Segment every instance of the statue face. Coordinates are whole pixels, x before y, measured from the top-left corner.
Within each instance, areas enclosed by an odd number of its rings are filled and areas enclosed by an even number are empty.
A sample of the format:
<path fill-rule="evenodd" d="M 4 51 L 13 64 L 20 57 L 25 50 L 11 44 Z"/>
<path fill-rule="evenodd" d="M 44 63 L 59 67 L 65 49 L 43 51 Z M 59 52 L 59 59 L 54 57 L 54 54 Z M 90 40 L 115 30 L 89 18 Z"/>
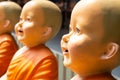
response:
<path fill-rule="evenodd" d="M 18 39 L 19 40 L 25 45 L 32 47 L 36 45 L 41 44 L 44 42 L 44 38 L 43 38 L 44 36 L 43 35 L 45 30 L 44 23 L 44 14 L 42 10 L 38 7 L 39 6 L 35 4 L 37 3 L 31 2 L 28 3 L 24 6 L 20 16 L 20 20 L 16 25 L 15 29 Z"/>
<path fill-rule="evenodd" d="M 94 69 L 97 69 L 95 68 L 100 66 L 98 66 L 100 59 L 102 53 L 103 55 L 104 51 L 105 45 L 106 44 L 102 43 L 102 40 L 104 33 L 102 22 L 102 15 L 100 15 L 100 11 L 99 6 L 96 5 L 96 4 L 81 2 L 77 5 L 76 5 L 72 12 L 70 23 L 70 32 L 68 34 L 64 35 L 61 41 L 62 53 L 63 51 L 64 59 L 64 65 L 68 67 L 75 72 L 80 74 L 82 75 L 86 75 L 91 71 L 93 72 L 90 74 L 94 73 Z"/>

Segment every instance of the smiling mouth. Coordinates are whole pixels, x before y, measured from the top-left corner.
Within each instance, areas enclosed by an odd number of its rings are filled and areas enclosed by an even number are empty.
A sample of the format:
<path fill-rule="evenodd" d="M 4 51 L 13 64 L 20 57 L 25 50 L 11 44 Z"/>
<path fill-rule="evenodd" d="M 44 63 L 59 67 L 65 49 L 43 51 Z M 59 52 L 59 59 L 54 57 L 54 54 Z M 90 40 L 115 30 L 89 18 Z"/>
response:
<path fill-rule="evenodd" d="M 20 29 L 18 29 L 18 33 L 22 33 L 24 32 Z"/>
<path fill-rule="evenodd" d="M 68 52 L 70 52 L 66 49 L 67 50 L 63 50 L 63 54 L 64 56 L 68 56 Z"/>
<path fill-rule="evenodd" d="M 23 31 L 20 29 L 18 29 L 17 33 L 20 37 L 21 36 L 23 35 Z"/>
<path fill-rule="evenodd" d="M 21 33 L 24 31 L 20 30 L 17 32 Z"/>
<path fill-rule="evenodd" d="M 68 52 L 68 50 L 63 51 L 66 52 Z"/>
<path fill-rule="evenodd" d="M 68 55 L 68 51 L 69 52 L 67 49 L 63 48 L 62 49 L 64 55 Z"/>
<path fill-rule="evenodd" d="M 68 49 L 64 47 L 62 47 L 62 51 L 64 52 L 68 52 Z"/>

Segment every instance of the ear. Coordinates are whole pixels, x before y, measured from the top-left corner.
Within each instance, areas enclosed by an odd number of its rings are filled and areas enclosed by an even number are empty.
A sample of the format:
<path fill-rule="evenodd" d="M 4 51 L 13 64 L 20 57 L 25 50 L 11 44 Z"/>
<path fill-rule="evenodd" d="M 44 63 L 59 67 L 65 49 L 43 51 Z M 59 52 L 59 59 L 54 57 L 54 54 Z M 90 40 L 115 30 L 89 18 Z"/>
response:
<path fill-rule="evenodd" d="M 46 27 L 44 31 L 43 35 L 46 36 L 50 34 L 52 30 L 51 27 Z"/>
<path fill-rule="evenodd" d="M 10 20 L 5 20 L 5 22 L 4 27 L 8 27 L 9 23 L 10 25 Z"/>
<path fill-rule="evenodd" d="M 106 52 L 103 54 L 102 58 L 104 59 L 108 59 L 113 57 L 114 56 L 115 56 L 119 49 L 119 45 L 116 43 L 111 42 L 111 44 L 110 42 L 107 46 Z"/>

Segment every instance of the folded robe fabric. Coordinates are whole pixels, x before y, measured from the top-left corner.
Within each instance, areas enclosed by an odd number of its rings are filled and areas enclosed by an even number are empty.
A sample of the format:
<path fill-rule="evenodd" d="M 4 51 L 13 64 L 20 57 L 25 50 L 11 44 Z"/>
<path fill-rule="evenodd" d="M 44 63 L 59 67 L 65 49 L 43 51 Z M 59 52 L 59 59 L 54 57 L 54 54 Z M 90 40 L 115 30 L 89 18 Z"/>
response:
<path fill-rule="evenodd" d="M 7 76 L 7 80 L 57 80 L 58 76 L 58 64 L 56 58 L 53 54 L 50 53 L 52 53 L 47 47 L 38 45 L 38 46 L 25 50 L 20 49 L 23 51 L 19 51 L 17 52 L 21 54 L 20 55 L 14 58 L 13 59 L 8 69 Z"/>

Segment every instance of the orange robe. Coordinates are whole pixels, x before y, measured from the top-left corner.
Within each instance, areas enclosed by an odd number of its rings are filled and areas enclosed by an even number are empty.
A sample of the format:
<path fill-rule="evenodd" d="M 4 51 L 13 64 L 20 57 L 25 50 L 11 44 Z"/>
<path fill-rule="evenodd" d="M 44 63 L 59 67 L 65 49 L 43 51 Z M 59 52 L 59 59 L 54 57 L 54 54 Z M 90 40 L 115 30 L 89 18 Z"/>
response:
<path fill-rule="evenodd" d="M 18 49 L 18 47 L 13 37 L 9 34 L 2 34 L 4 35 L 0 35 L 0 76 L 2 76 L 7 70 L 9 64 L 14 54 Z"/>
<path fill-rule="evenodd" d="M 30 48 L 26 50 L 22 50 L 22 49 L 17 52 L 16 54 L 21 54 L 18 56 L 13 58 L 13 60 L 12 60 L 8 69 L 7 76 L 7 80 L 57 80 L 58 76 L 58 65 L 57 60 L 56 58 L 48 48 L 44 46 L 39 46 L 41 45 L 37 46 L 32 48 Z"/>

